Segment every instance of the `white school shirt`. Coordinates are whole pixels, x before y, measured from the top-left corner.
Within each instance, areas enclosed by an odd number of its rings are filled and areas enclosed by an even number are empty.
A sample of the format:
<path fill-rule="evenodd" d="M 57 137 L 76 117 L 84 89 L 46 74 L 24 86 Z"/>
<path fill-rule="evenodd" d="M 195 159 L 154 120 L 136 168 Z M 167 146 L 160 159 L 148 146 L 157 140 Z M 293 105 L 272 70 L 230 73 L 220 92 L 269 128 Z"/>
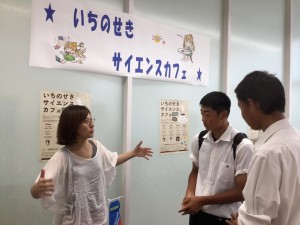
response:
<path fill-rule="evenodd" d="M 245 174 L 248 172 L 248 168 L 254 152 L 254 148 L 252 142 L 248 139 L 244 138 L 238 146 L 236 150 L 236 158 L 234 161 L 232 146 L 233 138 L 237 132 L 230 124 L 226 130 L 217 141 L 213 141 L 211 130 L 205 135 L 200 152 L 198 145 L 198 138 L 199 134 L 196 134 L 192 142 L 190 158 L 198 168 L 198 175 L 197 177 L 195 195 L 198 196 L 210 196 L 216 194 L 225 192 L 234 188 L 235 186 L 235 177 L 240 174 Z M 207 213 L 217 216 L 227 218 L 231 218 L 231 214 L 237 211 L 241 203 L 238 202 L 227 204 L 222 204 L 206 205 L 202 207 L 202 210 Z"/>
<path fill-rule="evenodd" d="M 108 217 L 108 210 L 106 198 L 106 189 L 112 182 L 116 173 L 115 168 L 118 156 L 116 152 L 111 152 L 103 146 L 100 142 L 96 141 L 97 151 L 95 157 L 88 159 L 82 158 L 74 154 L 65 147 L 61 149 L 49 160 L 45 166 L 45 177 L 54 179 L 55 185 L 55 193 L 50 197 L 43 197 L 41 201 L 43 207 L 55 212 L 54 225 L 105 225 Z"/>
<path fill-rule="evenodd" d="M 300 225 L 300 136 L 299 131 L 295 130 L 287 119 L 283 119 L 271 125 L 260 135 L 259 139 L 255 145 L 255 155 L 250 165 L 247 182 L 243 192 L 245 201 L 239 210 L 238 225 Z"/>

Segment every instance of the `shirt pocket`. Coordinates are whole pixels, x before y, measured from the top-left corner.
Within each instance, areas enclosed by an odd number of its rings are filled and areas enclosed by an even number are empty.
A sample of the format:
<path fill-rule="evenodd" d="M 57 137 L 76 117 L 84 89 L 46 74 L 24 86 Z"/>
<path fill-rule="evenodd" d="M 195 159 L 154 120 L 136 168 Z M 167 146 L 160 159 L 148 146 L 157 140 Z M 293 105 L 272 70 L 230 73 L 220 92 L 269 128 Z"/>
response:
<path fill-rule="evenodd" d="M 216 179 L 220 182 L 220 186 L 226 188 L 229 184 L 231 187 L 233 183 L 234 185 L 235 178 L 234 173 L 235 173 L 234 169 L 234 165 L 227 162 L 221 161 L 217 169 L 216 177 L 218 177 L 218 179 Z"/>

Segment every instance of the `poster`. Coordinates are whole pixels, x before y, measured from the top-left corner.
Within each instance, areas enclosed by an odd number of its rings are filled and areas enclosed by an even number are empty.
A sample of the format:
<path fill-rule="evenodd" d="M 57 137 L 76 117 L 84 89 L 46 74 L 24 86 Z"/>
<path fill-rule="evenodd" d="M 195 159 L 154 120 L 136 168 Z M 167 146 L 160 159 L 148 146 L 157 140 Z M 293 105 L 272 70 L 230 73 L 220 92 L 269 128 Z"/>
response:
<path fill-rule="evenodd" d="M 41 91 L 40 114 L 40 160 L 49 160 L 54 154 L 58 150 L 63 146 L 56 144 L 57 140 L 56 135 L 59 118 L 62 111 L 65 108 L 69 105 L 84 105 L 90 109 L 91 101 L 91 97 L 89 93 L 80 93 L 64 91 Z"/>
<path fill-rule="evenodd" d="M 188 133 L 189 131 L 189 105 L 188 101 L 182 100 L 161 100 L 160 103 L 160 153 L 166 153 L 183 152 L 187 151 L 188 147 L 188 143 L 189 137 Z"/>
<path fill-rule="evenodd" d="M 134 15 L 126 13 L 104 9 L 97 2 L 89 0 L 32 0 L 32 6 L 30 52 L 30 66 L 89 72 L 99 74 L 122 76 L 197 85 L 208 86 L 209 76 L 209 64 L 210 40 L 208 36 L 203 35 L 183 29 L 167 26 L 160 22 L 156 22 Z"/>

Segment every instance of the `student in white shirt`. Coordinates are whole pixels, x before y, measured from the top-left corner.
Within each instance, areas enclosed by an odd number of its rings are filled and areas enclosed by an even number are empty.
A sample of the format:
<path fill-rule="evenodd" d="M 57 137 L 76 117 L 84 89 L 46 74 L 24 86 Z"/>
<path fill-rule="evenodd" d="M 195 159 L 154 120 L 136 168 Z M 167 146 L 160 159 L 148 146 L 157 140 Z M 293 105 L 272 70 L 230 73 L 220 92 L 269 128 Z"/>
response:
<path fill-rule="evenodd" d="M 57 133 L 58 144 L 64 145 L 47 163 L 34 184 L 31 189 L 31 194 L 33 198 L 42 199 L 42 206 L 54 212 L 55 216 L 53 223 L 55 225 L 103 225 L 107 224 L 108 212 L 106 198 L 106 189 L 113 181 L 115 174 L 115 167 L 134 157 L 143 157 L 147 159 L 152 156 L 152 152 L 150 148 L 141 147 L 142 141 L 131 151 L 119 155 L 106 149 L 99 141 L 90 139 L 94 134 L 94 121 L 88 108 L 84 106 L 72 105 L 64 109 L 60 117 Z"/>
<path fill-rule="evenodd" d="M 263 132 L 255 144 L 255 154 L 249 168 L 248 177 L 243 193 L 245 201 L 238 210 L 238 214 L 234 214 L 231 220 L 227 224 L 234 225 L 300 225 L 300 210 L 299 206 L 300 200 L 300 132 L 294 128 L 284 114 L 285 108 L 285 95 L 283 86 L 279 80 L 273 75 L 263 71 L 254 71 L 246 76 L 238 85 L 235 90 L 242 116 L 251 128 L 255 130 L 262 130 Z"/>
<path fill-rule="evenodd" d="M 192 161 L 192 169 L 189 176 L 187 189 L 182 204 L 182 209 L 178 211 L 183 214 L 190 214 L 189 225 L 221 225 L 226 224 L 226 219 L 230 218 L 232 213 L 238 209 L 243 199 L 242 195 L 242 191 L 246 182 L 248 167 L 253 155 L 253 143 L 245 137 L 236 148 L 235 159 L 232 145 L 234 137 L 239 132 L 231 126 L 227 120 L 230 112 L 231 101 L 225 93 L 219 92 L 210 92 L 202 98 L 200 102 L 202 121 L 204 126 L 208 132 L 204 137 L 200 150 L 199 151 L 198 134 L 194 137 L 192 144 L 190 157 Z"/>

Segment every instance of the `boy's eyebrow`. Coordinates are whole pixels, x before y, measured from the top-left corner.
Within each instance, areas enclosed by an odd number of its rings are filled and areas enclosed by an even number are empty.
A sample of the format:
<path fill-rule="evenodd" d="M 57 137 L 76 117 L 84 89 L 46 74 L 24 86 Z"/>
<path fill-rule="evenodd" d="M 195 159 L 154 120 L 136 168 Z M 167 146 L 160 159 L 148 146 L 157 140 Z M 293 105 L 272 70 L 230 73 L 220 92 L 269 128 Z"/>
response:
<path fill-rule="evenodd" d="M 202 109 L 199 111 L 204 112 L 209 112 L 209 110 L 207 109 Z"/>

